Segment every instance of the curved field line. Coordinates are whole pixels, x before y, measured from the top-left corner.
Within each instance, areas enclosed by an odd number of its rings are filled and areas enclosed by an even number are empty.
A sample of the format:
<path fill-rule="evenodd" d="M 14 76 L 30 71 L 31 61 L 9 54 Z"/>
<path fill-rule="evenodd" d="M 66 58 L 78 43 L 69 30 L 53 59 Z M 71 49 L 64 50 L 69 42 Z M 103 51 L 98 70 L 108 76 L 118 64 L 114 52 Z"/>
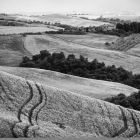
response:
<path fill-rule="evenodd" d="M 35 85 L 37 88 L 38 89 L 40 98 L 38 103 L 35 104 L 31 109 L 29 113 L 29 121 L 31 125 L 35 125 L 32 118 L 33 116 L 34 111 L 37 107 L 38 106 L 41 104 L 43 99 L 41 98 L 43 98 L 39 87 L 36 83 Z M 34 91 L 30 91 L 32 92 Z M 33 94 L 34 93 L 32 93 L 32 94 Z"/>
<path fill-rule="evenodd" d="M 57 39 L 57 38 L 62 40 L 66 42 L 68 42 L 73 44 L 80 45 L 91 49 L 95 49 L 90 46 L 90 45 L 79 43 L 73 42 L 75 41 L 68 40 L 62 37 L 55 36 L 54 34 L 49 34 L 49 36 L 50 36 Z"/>
<path fill-rule="evenodd" d="M 118 106 L 121 111 L 123 119 L 124 125 L 123 129 L 122 127 L 118 132 L 115 132 L 117 133 L 112 136 L 112 137 L 116 137 L 124 133 L 128 128 L 127 119 L 125 114 L 123 110 L 120 106 Z"/>
<path fill-rule="evenodd" d="M 41 104 L 37 107 L 39 108 L 35 116 L 35 120 L 37 125 L 38 125 L 38 122 L 37 121 L 39 113 L 44 106 L 46 105 L 46 101 L 47 97 L 45 93 L 46 92 L 41 92 L 41 90 L 37 84 L 38 88 L 38 89 L 40 93 L 41 95 L 42 93 L 41 98 Z"/>
<path fill-rule="evenodd" d="M 137 123 L 134 116 L 133 112 L 132 112 L 128 109 L 127 109 L 130 113 L 131 114 L 134 127 L 135 131 L 134 129 L 134 133 L 129 137 L 132 137 L 138 133 L 139 131 L 137 125 Z"/>
<path fill-rule="evenodd" d="M 21 123 L 22 122 L 21 118 L 22 110 L 31 100 L 33 96 L 32 92 L 33 94 L 31 86 L 27 80 L 26 82 L 29 87 L 30 91 L 30 95 L 28 99 L 26 101 L 20 108 L 18 112 L 17 119 L 18 117 L 19 122 L 15 123 L 12 127 L 11 129 L 13 136 L 17 138 L 18 136 L 15 134 L 14 129 L 17 123 Z M 28 127 L 30 126 L 26 126 L 24 130 L 23 129 L 24 133 L 24 136 L 27 137 Z M 27 118 L 28 118 L 28 117 L 27 116 Z M 28 121 L 29 121 L 29 120 L 28 119 Z"/>
<path fill-rule="evenodd" d="M 30 91 L 30 95 L 28 99 L 26 101 L 21 107 L 18 112 L 18 118 L 20 122 L 22 122 L 21 118 L 22 110 L 31 100 L 33 97 L 33 90 L 31 86 L 27 80 L 26 82 L 29 87 Z M 29 122 L 30 122 L 30 121 L 29 120 Z"/>

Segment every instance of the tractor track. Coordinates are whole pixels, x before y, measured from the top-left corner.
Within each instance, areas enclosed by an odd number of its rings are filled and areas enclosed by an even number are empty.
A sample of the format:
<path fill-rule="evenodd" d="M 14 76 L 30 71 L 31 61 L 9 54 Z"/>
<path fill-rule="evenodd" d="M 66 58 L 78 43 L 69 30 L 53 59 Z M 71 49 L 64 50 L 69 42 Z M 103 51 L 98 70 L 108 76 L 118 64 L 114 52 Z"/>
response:
<path fill-rule="evenodd" d="M 124 125 L 123 128 L 121 128 L 117 133 L 116 131 L 116 135 L 115 133 L 112 137 L 117 137 L 124 133 L 126 130 L 127 132 L 128 127 L 127 120 L 127 118 L 123 110 L 120 106 L 118 106 L 121 111 L 122 116 L 123 118 L 122 117 Z"/>

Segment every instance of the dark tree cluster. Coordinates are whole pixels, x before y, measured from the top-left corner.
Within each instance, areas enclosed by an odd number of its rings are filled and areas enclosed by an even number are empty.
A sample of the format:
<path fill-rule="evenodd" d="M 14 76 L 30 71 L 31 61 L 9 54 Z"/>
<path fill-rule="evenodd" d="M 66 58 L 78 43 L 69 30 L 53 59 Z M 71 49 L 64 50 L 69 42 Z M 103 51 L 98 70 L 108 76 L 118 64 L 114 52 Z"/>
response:
<path fill-rule="evenodd" d="M 24 57 L 23 60 L 20 65 L 22 67 L 28 67 L 37 68 L 55 71 L 63 73 L 87 78 L 103 80 L 117 82 L 121 83 L 140 89 L 140 75 L 133 75 L 132 72 L 130 72 L 126 70 L 121 67 L 116 68 L 114 65 L 110 66 L 106 66 L 102 61 L 102 63 L 98 62 L 95 58 L 94 60 L 89 62 L 88 59 L 81 56 L 78 58 L 76 58 L 74 54 L 71 54 L 66 57 L 63 52 L 57 53 L 52 53 L 52 54 L 48 51 L 46 50 L 40 51 L 40 54 L 34 55 L 33 55 L 31 59 L 27 57 Z"/>
<path fill-rule="evenodd" d="M 108 98 L 105 99 L 105 101 L 116 104 L 117 105 L 124 106 L 122 107 L 133 109 L 140 111 L 140 91 L 137 93 L 133 93 L 133 94 L 129 96 L 123 95 L 125 94 L 120 94 L 114 97 Z"/>
<path fill-rule="evenodd" d="M 122 23 L 117 23 L 116 28 L 117 29 L 122 30 L 126 32 L 135 33 L 140 33 L 140 22 L 130 22 L 132 23 L 128 23 L 120 24 Z"/>
<path fill-rule="evenodd" d="M 61 28 L 64 28 L 57 31 L 48 31 L 45 33 L 56 34 L 71 34 L 78 35 L 82 35 L 86 34 L 86 29 L 82 27 L 76 27 L 64 24 L 59 23 L 55 23 L 51 25 L 53 25 Z"/>

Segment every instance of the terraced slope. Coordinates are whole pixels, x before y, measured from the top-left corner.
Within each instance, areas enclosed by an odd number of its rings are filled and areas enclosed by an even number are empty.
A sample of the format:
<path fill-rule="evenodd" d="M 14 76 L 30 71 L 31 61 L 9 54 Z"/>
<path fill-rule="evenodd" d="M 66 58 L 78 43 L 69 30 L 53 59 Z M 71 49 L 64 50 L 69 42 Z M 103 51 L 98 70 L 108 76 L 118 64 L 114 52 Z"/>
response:
<path fill-rule="evenodd" d="M 139 73 L 140 71 L 140 58 L 136 56 L 132 55 L 130 55 L 124 52 L 120 52 L 115 50 L 111 50 L 103 49 L 103 47 L 99 49 L 96 47 L 92 47 L 88 45 L 82 43 L 67 40 L 66 38 L 64 39 L 60 37 L 53 35 L 29 35 L 31 36 L 27 36 L 25 40 L 25 47 L 29 52 L 33 54 L 37 54 L 42 50 L 46 49 L 50 51 L 51 52 L 59 52 L 63 51 L 66 55 L 74 53 L 77 57 L 80 55 L 82 55 L 90 60 L 96 59 L 100 62 L 105 62 L 106 65 L 114 65 L 118 67 L 121 66 L 127 70 L 131 71 L 134 73 Z"/>
<path fill-rule="evenodd" d="M 140 34 L 133 34 L 127 37 L 123 37 L 118 39 L 115 43 L 115 44 L 110 47 L 110 49 L 122 51 L 127 52 L 129 52 L 129 50 L 134 48 L 137 44 L 140 44 Z"/>
<path fill-rule="evenodd" d="M 58 72 L 48 71 L 50 70 L 31 69 L 25 68 L 7 67 L 0 67 L 0 71 L 2 71 L 18 76 L 26 79 L 27 80 L 31 80 L 35 82 L 38 82 L 45 85 L 51 86 L 64 90 L 76 93 L 81 95 L 85 95 L 90 97 L 95 98 L 103 99 L 108 97 L 117 95 L 121 93 L 123 93 L 127 96 L 128 96 L 133 93 L 138 91 L 137 89 L 118 83 L 110 82 L 99 80 L 97 80 L 82 78 L 70 75 L 63 74 Z"/>
<path fill-rule="evenodd" d="M 0 137 L 52 137 L 65 137 L 72 136 L 79 137 L 77 136 L 96 137 L 104 136 L 109 137 L 140 137 L 140 112 L 118 106 L 96 99 L 83 96 L 70 92 L 62 90 L 46 85 L 42 85 L 38 83 L 26 80 L 17 76 L 12 75 L 1 71 L 0 74 L 0 121 Z"/>
<path fill-rule="evenodd" d="M 22 61 L 22 57 L 25 56 L 31 56 L 31 53 L 24 48 L 24 40 L 22 36 L 18 35 L 9 35 L 7 36 L 0 36 L 0 65 L 13 66 L 18 66 L 21 61 Z"/>
<path fill-rule="evenodd" d="M 127 51 L 127 53 L 132 55 L 140 57 L 140 43 L 138 44 L 132 48 Z"/>

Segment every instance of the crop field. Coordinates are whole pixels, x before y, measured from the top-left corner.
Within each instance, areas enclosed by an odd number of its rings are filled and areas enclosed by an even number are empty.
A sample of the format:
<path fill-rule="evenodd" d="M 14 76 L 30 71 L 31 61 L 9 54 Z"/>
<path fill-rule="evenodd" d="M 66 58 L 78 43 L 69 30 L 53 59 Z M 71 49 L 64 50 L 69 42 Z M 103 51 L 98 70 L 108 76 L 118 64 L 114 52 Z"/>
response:
<path fill-rule="evenodd" d="M 111 23 L 97 21 L 82 19 L 78 17 L 72 17 L 59 14 L 49 14 L 51 15 L 37 16 L 17 16 L 16 14 L 16 18 L 22 20 L 29 20 L 33 21 L 33 20 L 45 22 L 57 23 L 66 24 L 68 25 L 81 27 L 82 26 L 86 27 L 91 26 L 98 26 L 106 24 L 110 24 Z"/>
<path fill-rule="evenodd" d="M 128 51 L 132 49 L 133 51 L 133 48 L 137 48 L 137 45 L 140 44 L 140 34 L 133 34 L 127 37 L 122 37 L 118 38 L 114 44 L 115 45 L 111 45 L 109 48 L 109 49 L 114 50 L 126 52 L 130 52 L 132 51 Z"/>
<path fill-rule="evenodd" d="M 118 67 L 119 67 L 121 66 L 127 70 L 131 71 L 134 73 L 140 73 L 140 57 L 135 56 L 133 55 L 129 55 L 129 54 L 122 51 L 110 50 L 106 49 L 103 43 L 104 42 L 106 42 L 106 39 L 102 41 L 103 42 L 99 45 L 100 46 L 98 50 L 98 46 L 97 43 L 95 46 L 93 38 L 93 47 L 89 46 L 82 42 L 90 42 L 91 40 L 91 38 L 88 39 L 88 37 L 84 40 L 88 40 L 86 41 L 81 42 L 83 43 L 76 41 L 78 42 L 74 41 L 77 39 L 70 40 L 72 41 L 66 39 L 67 37 L 64 40 L 64 36 L 69 36 L 67 35 L 63 35 L 63 38 L 59 37 L 55 35 L 30 35 L 26 37 L 25 40 L 24 45 L 25 43 L 25 48 L 32 54 L 37 54 L 41 51 L 39 50 L 44 50 L 46 49 L 51 52 L 64 52 L 66 55 L 71 54 L 75 54 L 78 58 L 80 54 L 81 55 L 82 55 L 90 60 L 96 59 L 100 62 L 105 62 L 106 65 L 115 65 Z M 103 48 L 105 49 L 101 49 L 101 45 L 102 43 L 103 44 Z M 77 36 L 77 37 L 79 41 L 80 36 Z M 74 34 L 73 37 L 77 38 L 76 37 Z M 99 40 L 97 39 L 95 38 L 95 40 Z M 71 37 L 72 39 L 72 34 Z"/>
<path fill-rule="evenodd" d="M 51 86 L 64 90 L 76 93 L 81 95 L 85 95 L 91 97 L 102 99 L 107 97 L 114 96 L 120 93 L 124 93 L 126 96 L 130 95 L 130 94 L 138 91 L 138 90 L 129 86 L 113 82 L 109 82 L 100 80 L 96 80 L 84 78 L 77 77 L 75 76 L 64 74 L 62 74 L 58 72 L 52 72 L 54 71 L 36 69 L 30 68 L 32 69 L 25 68 L 7 67 L 0 67 L 0 71 L 4 71 L 17 76 L 33 81 L 38 82 L 45 85 Z"/>
<path fill-rule="evenodd" d="M 56 31 L 58 30 L 46 27 L 22 27 L 16 26 L 18 27 L 10 26 L 0 26 L 0 35 L 5 35 L 14 34 L 29 33 L 35 33 L 49 31 Z"/>
<path fill-rule="evenodd" d="M 16 138 L 20 137 L 33 138 L 35 137 L 50 138 L 58 137 L 62 139 L 62 138 L 71 136 L 76 137 L 101 137 L 139 137 L 140 135 L 139 125 L 140 119 L 140 113 L 137 111 L 131 109 L 127 109 L 98 99 L 92 98 L 67 91 L 59 89 L 53 86 L 44 85 L 37 82 L 34 82 L 21 77 L 6 73 L 7 72 L 0 71 L 0 81 L 1 85 L 0 92 L 0 137 L 7 137 L 11 138 L 16 137 Z"/>
<path fill-rule="evenodd" d="M 127 53 L 132 55 L 140 57 L 140 43 L 138 44 L 134 47 L 128 50 Z"/>
<path fill-rule="evenodd" d="M 25 56 L 29 56 L 30 58 L 31 54 L 24 48 L 24 38 L 23 40 L 22 36 L 18 35 L 9 35 L 7 36 L 0 36 L 0 65 L 11 66 L 18 66 L 21 61 L 22 61 L 22 57 Z"/>
<path fill-rule="evenodd" d="M 106 42 L 110 43 L 115 42 L 116 42 L 119 37 L 115 36 L 101 34 L 97 34 L 91 33 L 93 34 L 81 35 L 52 35 L 55 37 L 62 39 L 62 40 L 72 42 L 76 44 L 76 43 L 78 44 L 87 46 L 92 48 L 103 49 L 108 49 L 108 46 L 105 45 Z"/>

